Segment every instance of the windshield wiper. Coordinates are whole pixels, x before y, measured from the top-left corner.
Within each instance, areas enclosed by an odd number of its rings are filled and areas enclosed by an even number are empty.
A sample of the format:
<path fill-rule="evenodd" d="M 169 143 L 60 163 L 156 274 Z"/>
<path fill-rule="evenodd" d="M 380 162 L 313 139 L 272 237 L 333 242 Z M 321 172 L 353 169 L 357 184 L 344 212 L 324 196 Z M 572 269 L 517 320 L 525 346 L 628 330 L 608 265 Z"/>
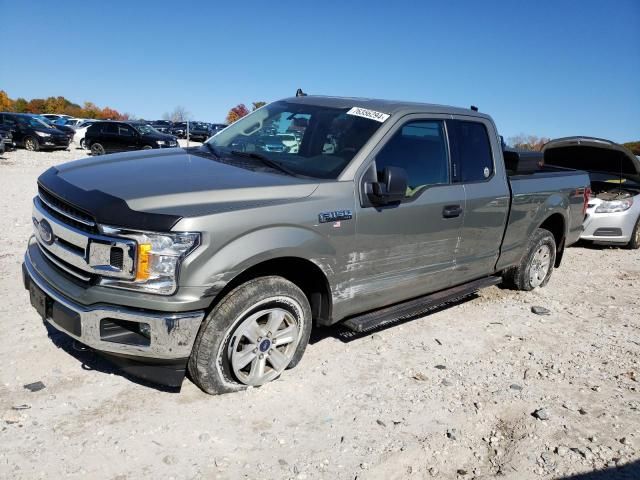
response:
<path fill-rule="evenodd" d="M 279 163 L 274 161 L 267 157 L 258 153 L 252 152 L 247 152 L 232 150 L 230 153 L 233 155 L 255 159 L 260 161 L 264 164 L 270 167 L 278 170 L 291 176 L 298 177 L 298 175 L 286 167 Z"/>

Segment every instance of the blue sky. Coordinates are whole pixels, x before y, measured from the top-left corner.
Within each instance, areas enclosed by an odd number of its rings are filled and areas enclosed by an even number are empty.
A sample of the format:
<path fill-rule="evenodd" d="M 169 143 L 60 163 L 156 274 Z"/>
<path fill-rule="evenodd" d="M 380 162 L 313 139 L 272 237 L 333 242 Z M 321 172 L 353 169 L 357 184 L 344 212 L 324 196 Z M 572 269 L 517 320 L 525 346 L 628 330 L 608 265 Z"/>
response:
<path fill-rule="evenodd" d="M 147 118 L 159 117 L 177 105 L 184 105 L 197 120 L 222 121 L 231 106 L 256 100 L 272 101 L 292 95 L 298 87 L 315 94 L 376 97 L 466 106 L 473 104 L 493 116 L 503 136 L 523 133 L 554 137 L 577 134 L 599 136 L 621 142 L 640 139 L 640 0 L 474 1 L 306 1 L 234 2 L 182 1 L 0 0 L 3 46 L 0 85 L 12 98 L 62 95 L 78 103 L 88 100 Z"/>

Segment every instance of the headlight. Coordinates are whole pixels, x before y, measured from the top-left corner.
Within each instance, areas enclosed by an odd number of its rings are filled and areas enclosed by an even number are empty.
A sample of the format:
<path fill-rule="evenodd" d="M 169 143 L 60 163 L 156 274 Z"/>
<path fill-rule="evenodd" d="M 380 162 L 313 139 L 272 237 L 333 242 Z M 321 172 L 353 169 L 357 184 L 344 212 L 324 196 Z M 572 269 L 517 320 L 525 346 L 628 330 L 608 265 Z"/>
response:
<path fill-rule="evenodd" d="M 160 146 L 162 146 L 166 144 L 166 141 L 162 140 L 159 140 L 155 142 Z"/>
<path fill-rule="evenodd" d="M 49 137 L 52 135 L 49 133 L 37 131 L 35 132 L 38 136 L 43 137 Z"/>
<path fill-rule="evenodd" d="M 101 285 L 143 291 L 156 294 L 167 295 L 174 293 L 177 287 L 177 277 L 181 261 L 200 244 L 200 233 L 161 233 L 139 232 L 121 232 L 120 236 L 133 239 L 137 241 L 136 266 L 136 275 L 134 280 L 129 281 L 118 279 L 103 278 L 100 282 Z"/>
<path fill-rule="evenodd" d="M 610 201 L 604 201 L 596 207 L 595 213 L 607 213 L 622 212 L 628 210 L 632 206 L 633 202 L 633 198 L 627 198 L 629 199 Z"/>

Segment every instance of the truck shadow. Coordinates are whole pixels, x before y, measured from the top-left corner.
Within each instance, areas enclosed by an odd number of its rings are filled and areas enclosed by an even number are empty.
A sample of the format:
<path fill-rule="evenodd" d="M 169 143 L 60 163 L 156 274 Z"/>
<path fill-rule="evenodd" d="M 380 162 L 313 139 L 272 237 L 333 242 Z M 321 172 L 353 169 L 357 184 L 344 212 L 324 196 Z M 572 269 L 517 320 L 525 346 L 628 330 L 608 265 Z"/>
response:
<path fill-rule="evenodd" d="M 463 298 L 430 308 L 427 312 L 393 321 L 361 333 L 351 331 L 339 323 L 328 327 L 314 328 L 312 331 L 309 343 L 314 344 L 319 342 L 327 338 L 334 338 L 344 343 L 348 343 L 404 324 L 430 315 L 447 309 L 479 298 L 479 294 L 475 293 Z"/>
<path fill-rule="evenodd" d="M 562 480 L 634 480 L 640 478 L 640 461 L 636 461 L 619 467 L 610 468 L 599 470 L 595 470 L 592 472 L 574 475 L 567 477 L 562 477 Z"/>
<path fill-rule="evenodd" d="M 49 325 L 45 324 L 47 330 L 48 336 L 56 347 L 61 349 L 73 357 L 79 362 L 83 370 L 100 372 L 107 375 L 112 374 L 122 377 L 136 384 L 159 391 L 169 393 L 178 393 L 181 387 L 169 387 L 150 382 L 140 378 L 131 375 L 121 370 L 108 360 L 89 348 L 80 345 L 73 339 L 67 335 L 58 331 Z"/>

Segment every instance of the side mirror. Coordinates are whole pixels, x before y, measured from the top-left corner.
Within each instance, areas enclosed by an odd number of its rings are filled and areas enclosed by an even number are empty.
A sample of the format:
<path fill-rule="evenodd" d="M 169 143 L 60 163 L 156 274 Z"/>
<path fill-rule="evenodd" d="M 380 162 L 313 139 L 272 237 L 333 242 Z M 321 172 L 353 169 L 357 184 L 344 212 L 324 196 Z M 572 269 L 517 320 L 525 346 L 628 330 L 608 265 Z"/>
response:
<path fill-rule="evenodd" d="M 382 181 L 369 183 L 365 184 L 365 191 L 372 204 L 387 204 L 401 201 L 406 196 L 407 184 L 407 174 L 404 169 L 397 167 L 387 167 L 383 170 Z"/>

